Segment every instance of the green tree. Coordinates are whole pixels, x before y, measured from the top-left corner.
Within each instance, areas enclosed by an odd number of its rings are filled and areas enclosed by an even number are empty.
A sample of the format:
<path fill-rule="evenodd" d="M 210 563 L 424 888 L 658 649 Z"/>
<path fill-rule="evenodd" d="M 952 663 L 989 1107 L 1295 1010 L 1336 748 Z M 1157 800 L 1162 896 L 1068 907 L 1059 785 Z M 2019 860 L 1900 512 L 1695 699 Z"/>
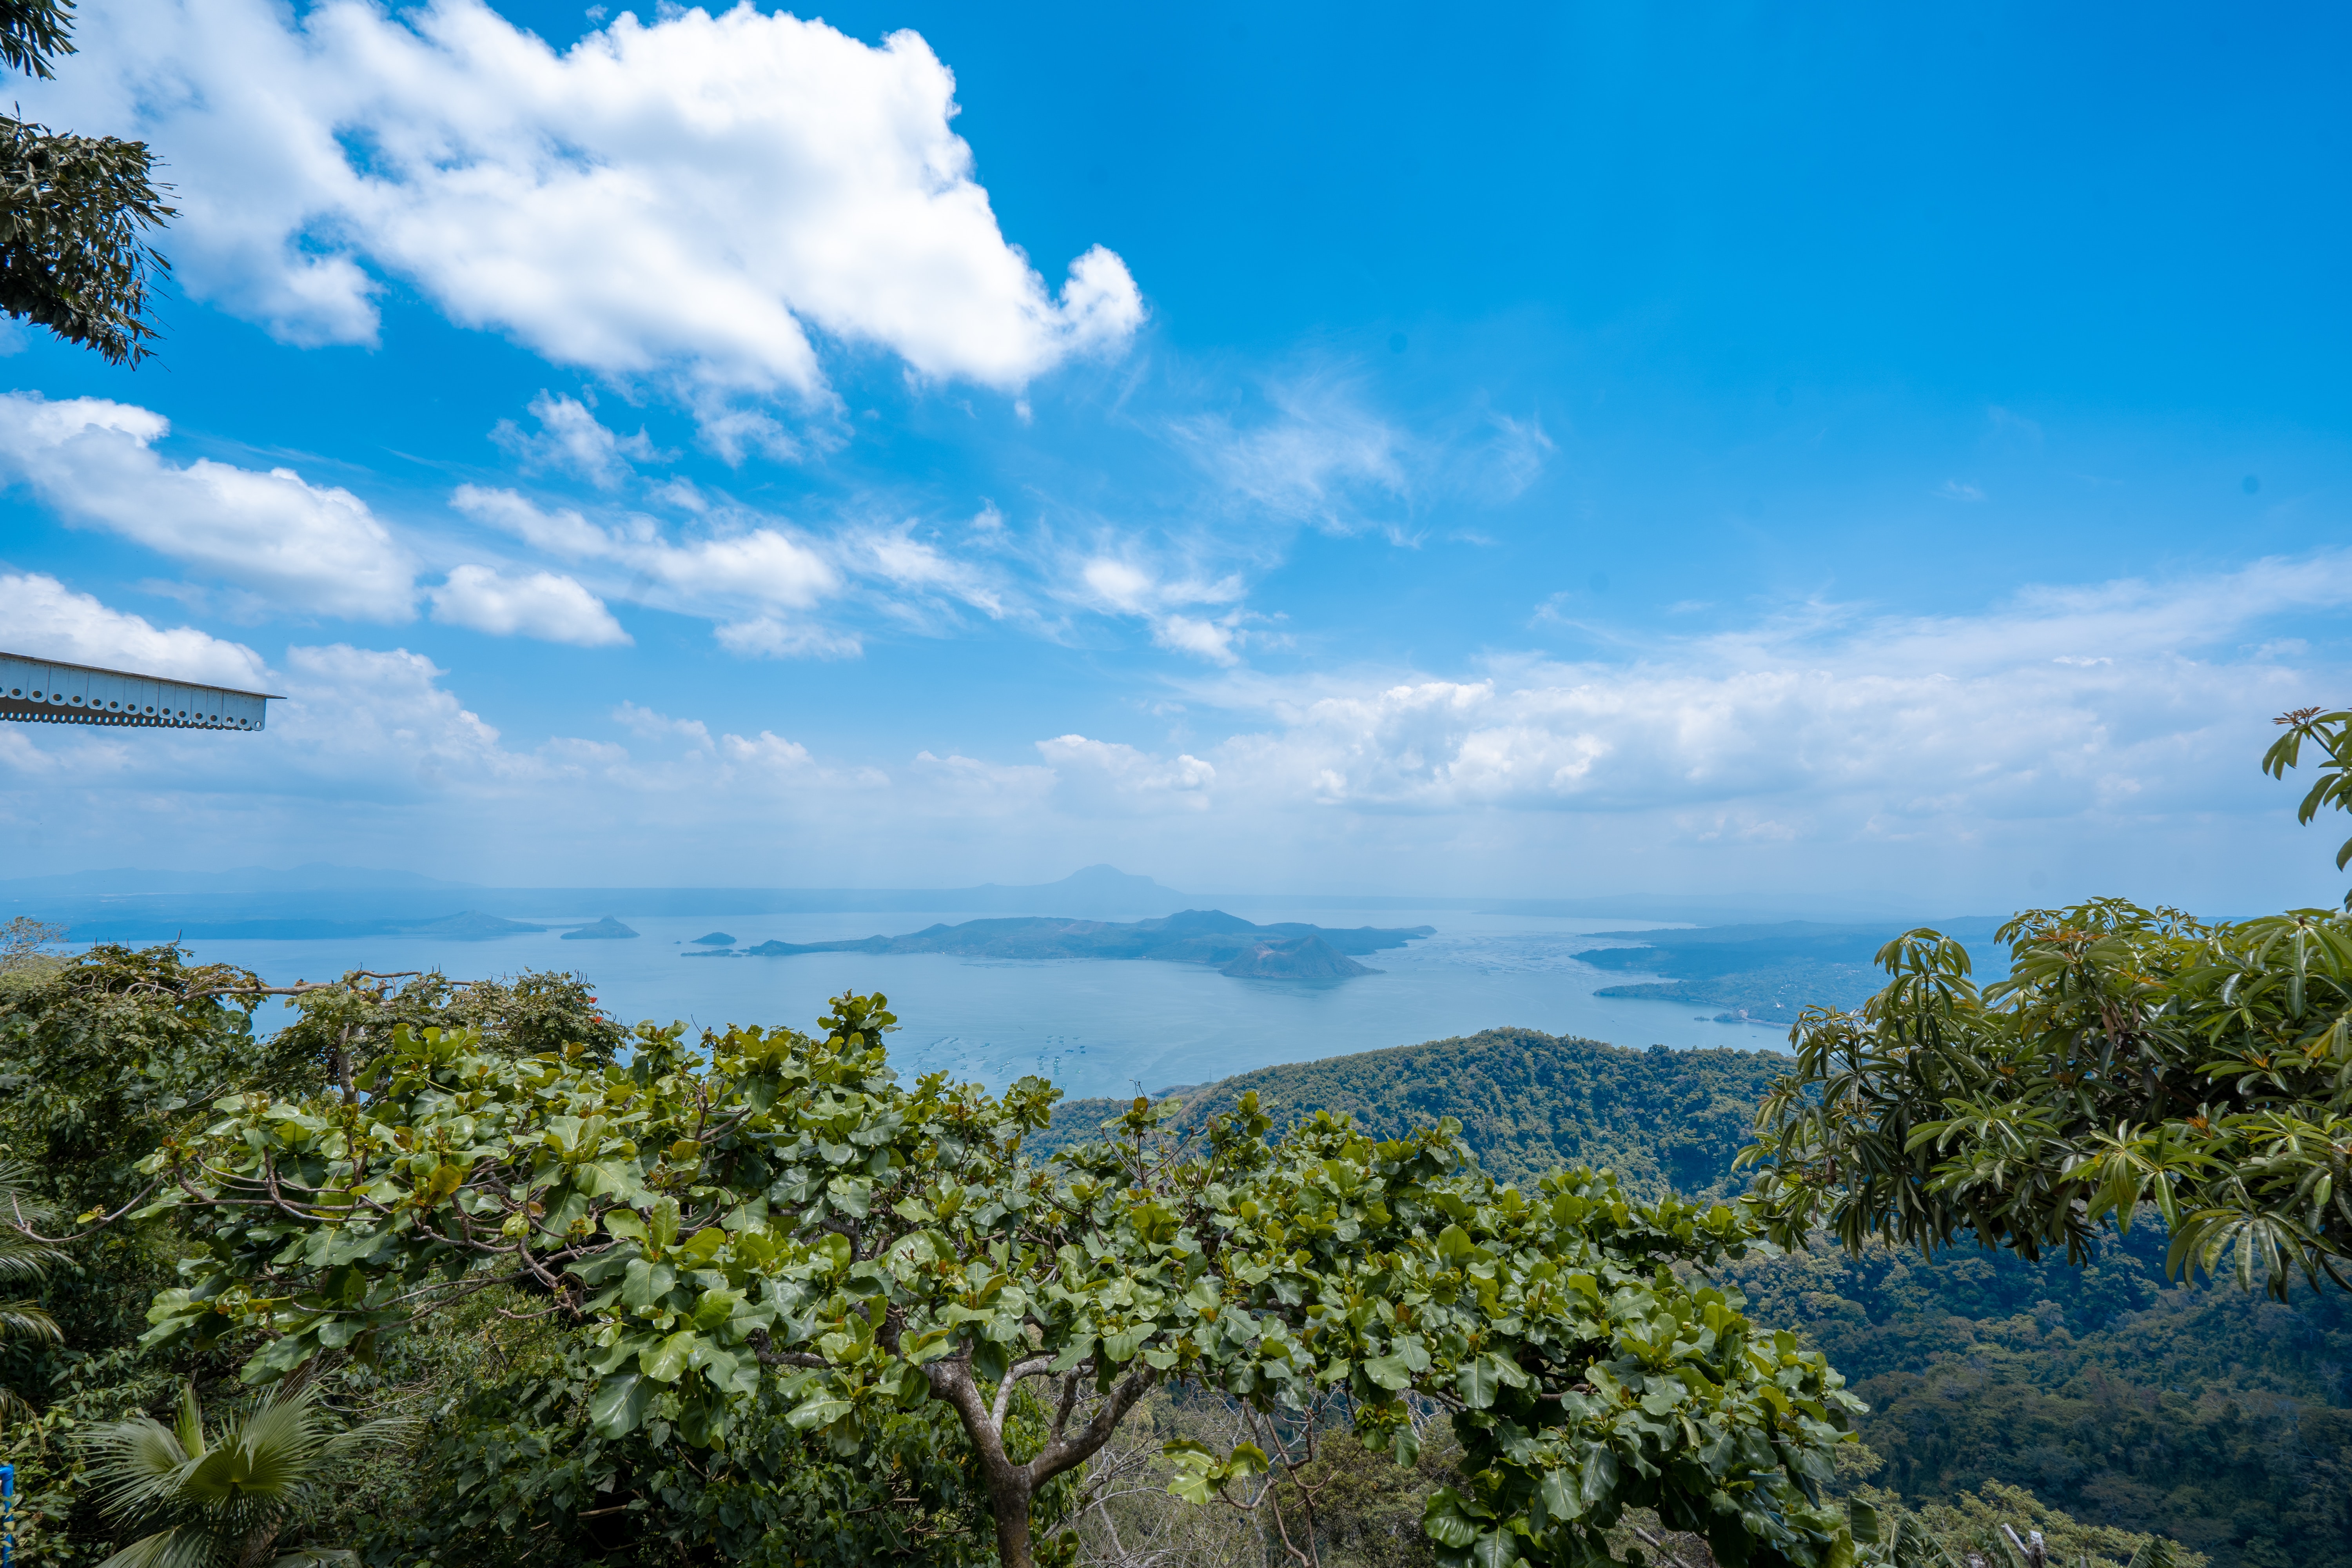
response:
<path fill-rule="evenodd" d="M 18 1169 L 0 1162 L 0 1283 L 43 1280 L 66 1257 L 58 1248 L 36 1239 L 27 1229 L 51 1219 L 51 1211 L 25 1191 Z M 17 1338 L 58 1342 L 63 1336 L 53 1316 L 31 1300 L 0 1300 L 0 1339 Z M 0 1426 L 32 1415 L 32 1407 L 17 1390 L 0 1381 Z"/>
<path fill-rule="evenodd" d="M 306 1568 L 357 1561 L 349 1548 L 298 1547 L 280 1552 L 277 1543 L 290 1523 L 357 1457 L 371 1447 L 401 1440 L 401 1424 L 377 1421 L 342 1431 L 319 1403 L 315 1383 L 282 1388 L 207 1435 L 194 1387 L 185 1385 L 172 1426 L 142 1415 L 100 1426 L 82 1438 L 107 1516 L 128 1528 L 161 1527 L 109 1557 L 101 1568 Z"/>
<path fill-rule="evenodd" d="M 1793 1031 L 1798 1064 L 1762 1101 L 1749 1159 L 1762 1166 L 1754 1192 L 1776 1241 L 1795 1246 L 1822 1226 L 1852 1250 L 1872 1236 L 1930 1249 L 1951 1246 L 1961 1232 L 2033 1258 L 2052 1247 L 2077 1259 L 2107 1217 L 2126 1229 L 2143 1205 L 2158 1210 L 2170 1232 L 2170 1269 L 2214 1271 L 2229 1255 L 2242 1285 L 2262 1277 L 2282 1297 L 2294 1274 L 2340 1284 L 2352 1235 L 2352 914 L 2318 910 L 2212 923 L 2116 899 L 2021 914 L 1998 931 L 2012 958 L 2008 976 L 1979 990 L 1965 948 L 1925 928 L 1895 939 L 1878 956 L 1891 981 L 1855 1013 L 1810 1008 Z M 2300 812 L 2306 822 L 2323 804 L 2352 807 L 2352 714 L 2305 710 L 2281 719 L 2289 731 L 2264 759 L 2265 770 L 2284 777 L 2305 738 L 2319 742 L 2330 760 Z"/>
<path fill-rule="evenodd" d="M 1182 1385 L 1275 1412 L 1339 1398 L 1364 1444 L 1409 1463 L 1416 1450 L 1407 1396 L 1436 1401 L 1463 1445 L 1462 1483 L 1432 1498 L 1423 1526 L 1451 1564 L 1588 1563 L 1627 1505 L 1706 1534 L 1723 1563 L 1837 1567 L 1852 1549 L 1841 1517 L 1818 1500 L 1853 1401 L 1821 1357 L 1752 1324 L 1700 1271 L 1743 1252 L 1753 1233 L 1724 1205 L 1629 1204 L 1607 1173 L 1559 1172 L 1522 1192 L 1475 1169 L 1450 1125 L 1382 1142 L 1321 1115 L 1276 1138 L 1251 1098 L 1186 1144 L 1140 1100 L 1096 1143 L 1033 1163 L 1023 1142 L 1048 1123 L 1056 1090 L 1026 1079 L 998 1099 L 936 1074 L 905 1089 L 886 1064 L 882 999 L 841 997 L 821 1037 L 741 1028 L 687 1047 L 681 1027 L 638 1029 L 628 1065 L 593 1063 L 577 1047 L 520 1059 L 481 1050 L 470 1032 L 404 1031 L 341 1093 L 230 1095 L 147 1163 L 170 1185 L 158 1205 L 205 1235 L 180 1289 L 157 1299 L 151 1342 L 200 1347 L 258 1332 L 247 1376 L 267 1382 L 333 1350 L 363 1358 L 453 1301 L 503 1284 L 577 1318 L 595 1346 L 589 1405 L 599 1432 L 615 1437 L 661 1419 L 695 1445 L 720 1443 L 764 1391 L 786 1402 L 788 1424 L 850 1454 L 906 1412 L 945 1406 L 983 1480 L 1002 1564 L 1029 1568 L 1038 1493 L 1095 1455 L 1149 1390 Z M 1180 1454 L 1180 1484 L 1209 1492 L 1267 1463 L 1262 1449 Z M 1017 1442 L 1015 1413 L 1029 1382 L 1042 1387 L 1043 1432 Z"/>
<path fill-rule="evenodd" d="M 151 1181 L 137 1166 L 212 1100 L 230 1092 L 326 1093 L 337 1081 L 337 1060 L 365 1062 L 402 1023 L 478 1026 L 487 1048 L 529 1053 L 567 1037 L 607 1057 L 622 1034 L 577 976 L 535 973 L 460 985 L 436 975 L 352 975 L 331 984 L 272 987 L 241 968 L 191 963 L 175 949 L 100 946 L 71 958 L 40 951 L 62 932 L 23 921 L 0 931 L 0 1160 L 14 1160 L 31 1230 L 53 1239 L 81 1233 L 28 1289 L 0 1279 L 0 1296 L 30 1295 L 63 1337 L 0 1336 L 0 1380 L 35 1409 L 0 1424 L 0 1455 L 17 1463 L 19 1543 L 26 1560 L 87 1567 L 110 1550 L 78 1449 L 57 1436 L 142 1407 L 163 1415 L 191 1375 L 209 1399 L 223 1380 L 234 1390 L 237 1354 L 138 1347 L 149 1301 L 177 1281 L 176 1262 L 194 1245 L 172 1214 L 103 1222 L 136 1206 Z M 463 1383 L 462 1357 L 425 1339 L 377 1369 L 343 1363 L 325 1379 L 335 1398 L 385 1405 L 434 1401 L 437 1380 Z M 295 1007 L 294 1023 L 273 1033 L 253 1027 L 254 1007 L 274 995 Z M 397 1502 L 416 1488 L 410 1486 L 383 1489 Z"/>
<path fill-rule="evenodd" d="M 135 364 L 148 356 L 156 331 L 148 313 L 150 287 L 169 275 L 169 265 L 142 236 L 175 215 L 152 180 L 153 156 L 143 142 L 75 135 L 0 115 L 0 310 L 43 325 L 68 342 L 92 348 L 110 363 Z M 0 0 L 0 62 L 38 79 L 52 78 L 54 58 L 71 52 L 72 0 Z"/>

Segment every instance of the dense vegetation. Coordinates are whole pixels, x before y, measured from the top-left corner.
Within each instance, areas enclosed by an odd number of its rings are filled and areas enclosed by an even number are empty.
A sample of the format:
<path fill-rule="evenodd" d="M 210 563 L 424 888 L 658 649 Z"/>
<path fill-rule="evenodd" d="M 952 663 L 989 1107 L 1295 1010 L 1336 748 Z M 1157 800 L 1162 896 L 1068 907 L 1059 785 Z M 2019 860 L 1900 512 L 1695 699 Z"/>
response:
<path fill-rule="evenodd" d="M 1417 1479 L 1423 1434 L 1436 1447 L 1435 1489 L 1373 1486 L 1366 1495 L 1419 1508 L 1411 1555 L 1455 1564 L 1591 1561 L 1636 1516 L 1695 1533 L 1728 1563 L 1833 1564 L 1848 1552 L 1843 1517 L 1819 1500 L 1848 1404 L 1822 1358 L 1743 1318 L 1706 1276 L 1746 1249 L 1748 1228 L 1729 1207 L 1626 1201 L 1607 1174 L 1555 1173 L 1524 1188 L 1498 1185 L 1443 1127 L 1383 1141 L 1322 1115 L 1276 1131 L 1247 1096 L 1197 1140 L 1165 1133 L 1150 1104 L 1132 1105 L 1116 1138 L 1034 1163 L 1022 1143 L 1047 1122 L 1052 1090 L 1026 1081 L 1001 1100 L 934 1078 L 907 1089 L 887 1070 L 878 1004 L 845 998 L 822 1036 L 738 1030 L 688 1049 L 676 1030 L 619 1034 L 574 976 L 453 987 L 436 976 L 365 976 L 296 991 L 297 1024 L 257 1040 L 254 977 L 156 951 L 13 965 L 0 1017 L 0 1140 L 34 1172 L 45 1197 L 98 1228 L 60 1239 L 74 1260 L 45 1294 L 79 1312 L 65 1343 L 12 1346 L 38 1416 L 6 1432 L 25 1480 L 24 1535 L 44 1562 L 92 1563 L 126 1532 L 219 1524 L 185 1499 L 100 1497 L 91 1468 L 167 1441 L 177 1405 L 215 1413 L 171 1441 L 269 1417 L 245 1397 L 256 1383 L 332 1425 L 406 1415 L 421 1446 L 328 1489 L 289 1489 L 257 1517 L 255 1551 L 351 1544 L 385 1566 L 442 1561 L 1022 1563 L 1067 1559 L 1084 1466 L 1150 1401 L 1184 1442 L 1155 1452 L 1153 1479 L 1201 1502 L 1307 1496 L 1301 1479 L 1341 1448 Z M 1397 1532 L 1301 1501 L 1308 1539 Z"/>
<path fill-rule="evenodd" d="M 2299 1562 L 2336 1568 L 2352 1563 L 2352 1299 L 2305 1293 L 2284 1306 L 2223 1283 L 2174 1284 L 2162 1267 L 2168 1237 L 2159 1220 L 2094 1238 L 2087 1265 L 1968 1247 L 1933 1260 L 1876 1244 L 1853 1258 L 1832 1247 L 1755 1257 L 1726 1268 L 1759 1321 L 1798 1325 L 1872 1407 L 1856 1428 L 1884 1464 L 1874 1483 L 1921 1508 L 1995 1484 L 2021 1487 L 2087 1525 L 2168 1534 L 2227 1568 Z M 1737 1192 L 1736 1154 L 1752 1138 L 1755 1106 L 1792 1058 L 1774 1052 L 1629 1050 L 1527 1030 L 1504 1029 L 1418 1046 L 1255 1070 L 1210 1086 L 1175 1089 L 1173 1126 L 1195 1128 L 1249 1091 L 1286 1113 L 1343 1112 L 1379 1131 L 1454 1114 L 1483 1164 L 1509 1180 L 1572 1162 L 1614 1166 L 1633 1191 Z M 1126 1108 L 1124 1100 L 1063 1101 L 1043 1142 L 1076 1141 Z"/>
<path fill-rule="evenodd" d="M 1285 1120 L 1326 1112 L 1347 1115 L 1373 1133 L 1390 1137 L 1449 1116 L 1460 1121 L 1462 1140 L 1489 1173 L 1505 1181 L 1526 1182 L 1570 1163 L 1612 1169 L 1629 1193 L 1653 1198 L 1671 1190 L 1694 1197 L 1720 1197 L 1737 1190 L 1732 1163 L 1737 1152 L 1751 1139 L 1755 1104 L 1789 1064 L 1787 1057 L 1761 1051 L 1633 1049 L 1521 1028 L 1496 1028 L 1464 1037 L 1253 1070 L 1206 1087 L 1171 1089 L 1172 1129 L 1196 1132 L 1251 1093 L 1267 1114 Z M 1100 1125 L 1127 1110 L 1127 1100 L 1063 1100 L 1035 1147 L 1060 1148 L 1097 1136 Z"/>

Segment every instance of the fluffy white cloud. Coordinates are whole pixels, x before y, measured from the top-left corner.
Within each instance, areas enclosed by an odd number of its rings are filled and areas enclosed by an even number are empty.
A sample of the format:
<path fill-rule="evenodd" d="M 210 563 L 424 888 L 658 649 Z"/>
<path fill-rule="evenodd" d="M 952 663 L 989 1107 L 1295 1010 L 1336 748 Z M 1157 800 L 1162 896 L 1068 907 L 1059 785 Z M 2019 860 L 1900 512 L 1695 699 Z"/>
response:
<path fill-rule="evenodd" d="M 1156 617 L 1152 624 L 1153 641 L 1160 646 L 1189 654 L 1220 665 L 1232 666 L 1240 660 L 1234 645 L 1238 625 L 1237 617 L 1230 616 L 1213 620 L 1175 614 Z"/>
<path fill-rule="evenodd" d="M 604 489 L 615 488 L 633 472 L 631 462 L 654 460 L 659 456 L 643 429 L 625 437 L 602 424 L 586 405 L 574 398 L 552 396 L 543 389 L 527 407 L 541 427 L 535 432 L 525 431 L 511 420 L 500 420 L 491 432 L 492 439 L 517 458 L 528 473 L 552 469 L 575 474 Z"/>
<path fill-rule="evenodd" d="M 1036 751 L 1055 772 L 1063 798 L 1082 811 L 1207 810 L 1218 771 L 1210 763 L 1186 753 L 1163 761 L 1124 743 L 1101 742 L 1074 733 L 1037 742 Z"/>
<path fill-rule="evenodd" d="M 519 636 L 584 647 L 627 645 L 632 640 L 602 602 L 572 578 L 547 572 L 506 575 L 488 566 L 467 564 L 452 569 L 445 584 L 429 591 L 435 620 L 499 636 Z"/>
<path fill-rule="evenodd" d="M 1097 553 L 1074 563 L 1076 585 L 1064 596 L 1097 611 L 1143 618 L 1156 645 L 1229 668 L 1238 662 L 1236 645 L 1248 614 L 1236 609 L 1214 619 L 1183 613 L 1188 607 L 1233 604 L 1245 590 L 1237 574 L 1211 579 L 1197 573 L 1166 574 L 1136 553 Z"/>
<path fill-rule="evenodd" d="M 627 13 L 561 54 L 478 0 L 446 0 L 395 13 L 356 0 L 332 0 L 299 14 L 260 0 L 106 0 L 83 11 L 73 70 L 26 92 L 32 111 L 87 132 L 140 136 L 155 146 L 176 184 L 173 253 L 185 287 L 298 342 L 373 342 L 379 327 L 373 267 L 408 279 L 456 321 L 505 332 L 549 360 L 613 377 L 669 379 L 719 425 L 740 395 L 820 395 L 824 383 L 809 331 L 897 353 L 919 374 L 1015 389 L 1070 356 L 1124 344 L 1142 319 L 1141 300 L 1121 260 L 1098 247 L 1077 258 L 1057 296 L 1001 232 L 966 143 L 952 132 L 954 77 L 919 36 L 900 31 L 873 47 L 823 24 L 740 5 L 721 15 L 668 7 L 652 26 Z"/>
<path fill-rule="evenodd" d="M 290 468 L 262 472 L 204 459 L 178 467 L 152 450 L 170 428 L 166 418 L 144 408 L 89 397 L 52 402 L 35 393 L 0 394 L 0 474 L 25 485 L 71 525 L 102 527 L 264 595 L 276 610 L 394 622 L 414 616 L 414 563 L 362 500 L 343 489 L 310 485 Z"/>
<path fill-rule="evenodd" d="M 0 574 L 0 621 L 10 652 L 250 690 L 267 689 L 266 671 L 262 657 L 246 646 L 223 640 L 192 627 L 159 628 L 141 616 L 110 608 L 93 596 L 74 592 L 53 577 L 36 574 Z"/>

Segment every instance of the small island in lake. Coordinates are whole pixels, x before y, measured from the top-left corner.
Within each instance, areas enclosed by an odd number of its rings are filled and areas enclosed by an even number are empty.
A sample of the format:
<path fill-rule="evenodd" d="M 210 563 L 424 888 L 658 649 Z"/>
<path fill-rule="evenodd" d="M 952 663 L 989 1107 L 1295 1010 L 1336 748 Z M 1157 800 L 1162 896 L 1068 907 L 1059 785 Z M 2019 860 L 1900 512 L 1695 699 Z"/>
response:
<path fill-rule="evenodd" d="M 612 940 L 637 938 L 641 934 L 609 916 L 599 921 L 564 932 L 560 940 Z"/>
<path fill-rule="evenodd" d="M 1326 979 L 1380 973 L 1346 956 L 1398 947 L 1434 933 L 1434 927 L 1331 929 L 1294 922 L 1260 925 L 1219 910 L 1189 910 L 1171 916 L 1129 922 L 1048 918 L 982 919 L 901 935 L 807 943 L 769 942 L 731 953 L 697 953 L 685 956 L 786 956 L 826 952 L 910 953 L 939 952 L 968 957 L 1008 959 L 1148 959 L 1210 964 L 1237 977 Z"/>
<path fill-rule="evenodd" d="M 726 947 L 734 945 L 737 940 L 733 935 L 721 931 L 715 931 L 692 940 L 693 943 L 699 946 Z"/>

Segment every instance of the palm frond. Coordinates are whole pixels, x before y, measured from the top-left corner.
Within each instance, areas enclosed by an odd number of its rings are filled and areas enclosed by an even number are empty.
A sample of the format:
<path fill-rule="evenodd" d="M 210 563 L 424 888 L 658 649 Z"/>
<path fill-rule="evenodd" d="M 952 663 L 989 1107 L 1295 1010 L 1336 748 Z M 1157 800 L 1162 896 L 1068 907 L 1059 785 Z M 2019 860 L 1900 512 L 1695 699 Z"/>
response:
<path fill-rule="evenodd" d="M 194 1462 L 173 1430 L 144 1415 L 100 1426 L 81 1440 L 102 1511 L 110 1519 L 131 1520 L 166 1507 L 177 1500 L 184 1474 Z"/>
<path fill-rule="evenodd" d="M 50 1314 L 32 1300 L 0 1300 L 0 1338 L 29 1338 L 61 1343 L 63 1338 L 62 1331 Z"/>
<path fill-rule="evenodd" d="M 338 1435 L 333 1415 L 320 1406 L 315 1383 L 272 1394 L 208 1434 L 193 1384 L 184 1386 L 171 1426 L 144 1415 L 97 1428 L 81 1439 L 101 1511 L 118 1524 L 169 1527 L 125 1549 L 102 1568 L 208 1568 L 216 1562 L 240 1562 L 263 1550 L 312 1490 L 348 1458 L 403 1436 L 413 1424 L 397 1418 L 373 1421 Z M 324 1548 L 301 1548 L 276 1557 L 289 1568 L 356 1562 L 349 1553 Z"/>
<path fill-rule="evenodd" d="M 0 1279 L 45 1279 L 49 1269 L 67 1261 L 67 1256 L 60 1248 L 36 1241 L 20 1231 L 0 1222 Z M 0 1216 L 5 1216 L 5 1204 L 0 1204 Z"/>
<path fill-rule="evenodd" d="M 193 1382 L 184 1383 L 175 1411 L 175 1435 L 184 1458 L 202 1458 L 206 1448 L 200 1411 Z"/>
<path fill-rule="evenodd" d="M 55 1218 L 54 1206 L 33 1196 L 27 1186 L 28 1171 L 19 1163 L 0 1161 L 0 1279 L 44 1279 L 49 1269 L 68 1261 L 67 1255 L 56 1247 L 35 1239 L 24 1227 L 43 1226 Z"/>
<path fill-rule="evenodd" d="M 199 1527 L 181 1525 L 149 1535 L 119 1551 L 99 1564 L 99 1568 L 215 1568 L 230 1561 L 230 1546 Z"/>

